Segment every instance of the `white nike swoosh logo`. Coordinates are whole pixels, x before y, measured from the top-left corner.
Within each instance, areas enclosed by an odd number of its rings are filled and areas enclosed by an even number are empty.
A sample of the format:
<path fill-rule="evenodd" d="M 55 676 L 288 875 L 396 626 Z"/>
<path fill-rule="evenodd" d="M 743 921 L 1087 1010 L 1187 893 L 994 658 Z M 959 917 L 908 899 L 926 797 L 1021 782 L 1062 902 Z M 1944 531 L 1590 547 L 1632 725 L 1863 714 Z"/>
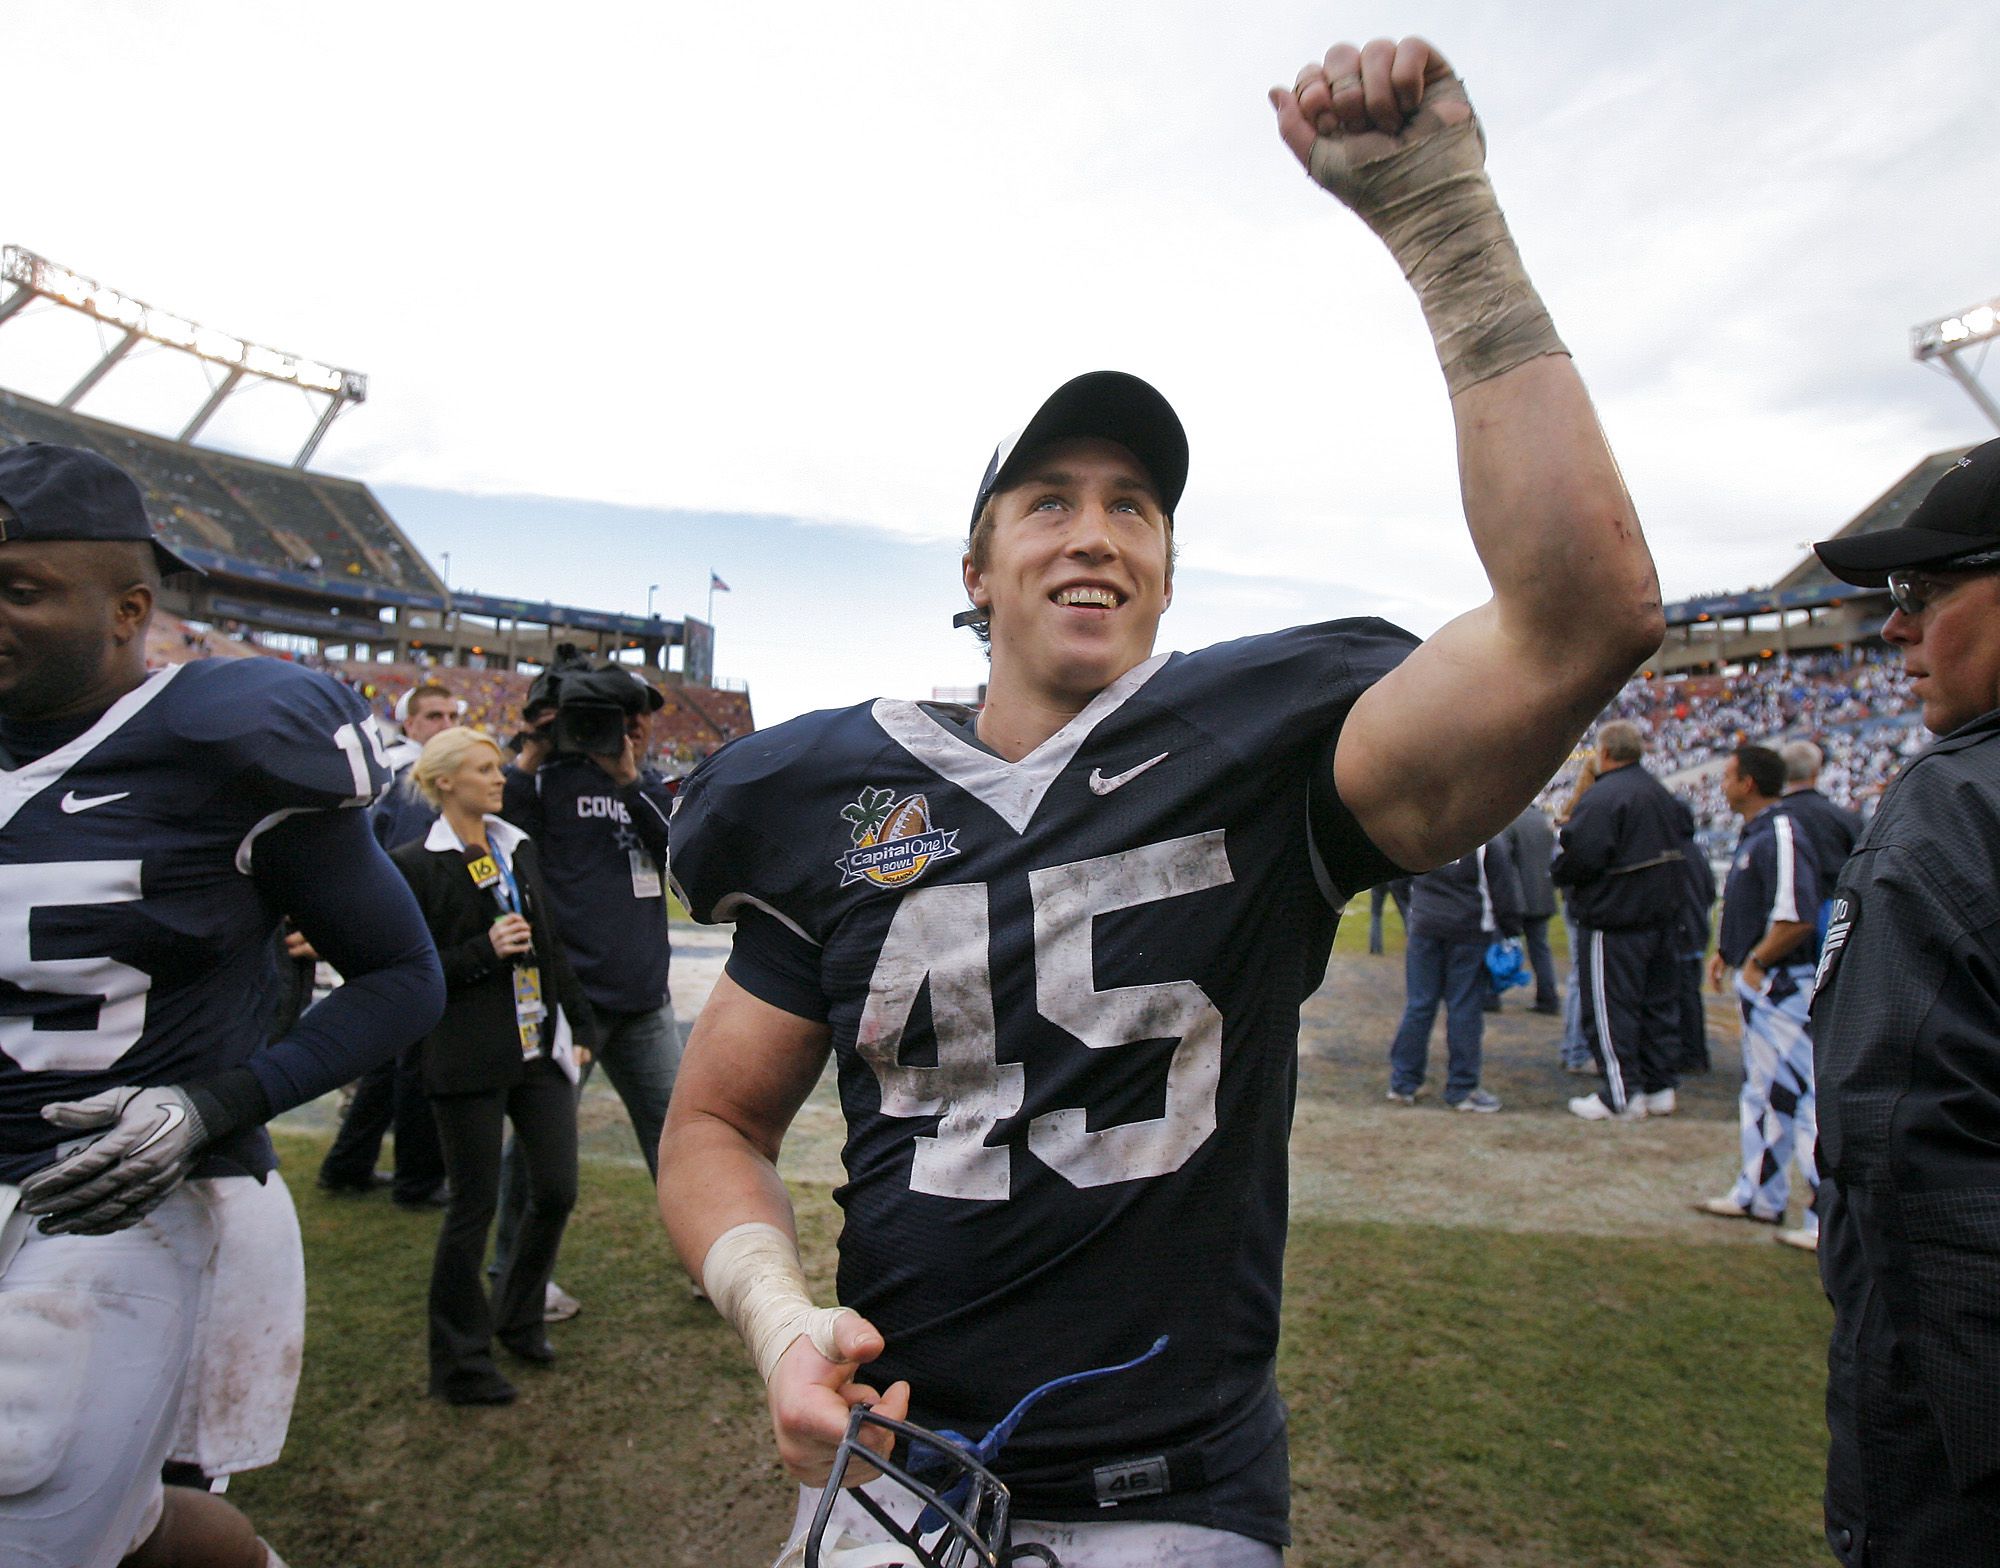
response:
<path fill-rule="evenodd" d="M 1162 753 L 1121 773 L 1108 777 L 1104 776 L 1100 769 L 1094 768 L 1087 782 L 1091 791 L 1101 796 L 1109 794 L 1167 758 L 1170 753 Z"/>
<path fill-rule="evenodd" d="M 127 798 L 130 792 L 121 792 L 93 797 L 81 797 L 73 790 L 65 794 L 60 803 L 61 810 L 69 815 L 89 810 L 99 806 Z"/>
<path fill-rule="evenodd" d="M 128 1157 L 141 1153 L 181 1126 L 187 1120 L 185 1110 L 179 1105 L 169 1104 L 162 1107 L 162 1121 L 145 1139 L 128 1151 Z"/>

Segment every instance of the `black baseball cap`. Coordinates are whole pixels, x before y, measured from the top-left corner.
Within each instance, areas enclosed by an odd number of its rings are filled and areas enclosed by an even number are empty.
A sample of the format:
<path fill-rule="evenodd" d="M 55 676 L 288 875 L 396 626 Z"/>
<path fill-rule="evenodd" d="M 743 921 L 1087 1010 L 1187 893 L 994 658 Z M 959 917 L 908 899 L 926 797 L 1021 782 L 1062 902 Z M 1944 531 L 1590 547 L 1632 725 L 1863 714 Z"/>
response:
<path fill-rule="evenodd" d="M 200 571 L 158 540 L 150 525 L 139 487 L 124 470 L 96 452 L 35 441 L 0 451 L 0 502 L 13 512 L 12 519 L 0 519 L 0 543 L 22 540 L 141 541 L 151 543 L 162 575 Z"/>
<path fill-rule="evenodd" d="M 1862 587 L 1881 587 L 1890 571 L 1920 567 L 1950 568 L 1959 558 L 2000 551 L 2000 437 L 1972 448 L 1938 479 L 1924 499 L 1898 527 L 1818 543 L 1812 547 L 1822 563 L 1839 579 Z"/>
<path fill-rule="evenodd" d="M 987 465 L 970 515 L 973 527 L 991 496 L 1009 483 L 1014 463 L 1054 441 L 1082 436 L 1112 440 L 1128 449 L 1148 471 L 1168 515 L 1175 513 L 1186 484 L 1189 456 L 1187 437 L 1178 417 L 1164 396 L 1144 380 L 1121 371 L 1096 371 L 1069 380 L 1048 397 L 1023 428 L 1000 442 Z"/>

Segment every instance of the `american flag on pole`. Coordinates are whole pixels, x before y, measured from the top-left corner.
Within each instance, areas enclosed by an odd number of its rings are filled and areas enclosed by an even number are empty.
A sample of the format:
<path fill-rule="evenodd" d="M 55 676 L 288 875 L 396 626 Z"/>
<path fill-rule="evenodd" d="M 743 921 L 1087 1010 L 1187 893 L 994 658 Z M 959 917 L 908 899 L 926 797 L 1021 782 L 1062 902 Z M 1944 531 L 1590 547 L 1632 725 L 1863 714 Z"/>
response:
<path fill-rule="evenodd" d="M 711 569 L 710 591 L 730 592 L 731 588 L 721 578 Z"/>

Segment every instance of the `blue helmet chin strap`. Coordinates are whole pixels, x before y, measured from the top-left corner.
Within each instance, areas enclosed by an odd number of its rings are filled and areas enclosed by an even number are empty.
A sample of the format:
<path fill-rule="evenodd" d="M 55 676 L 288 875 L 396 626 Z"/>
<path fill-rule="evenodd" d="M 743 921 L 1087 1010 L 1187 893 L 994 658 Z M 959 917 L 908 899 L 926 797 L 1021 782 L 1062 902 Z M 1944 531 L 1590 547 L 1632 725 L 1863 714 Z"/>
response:
<path fill-rule="evenodd" d="M 1028 1412 L 1042 1397 L 1086 1382 L 1131 1370 L 1159 1356 L 1169 1344 L 1169 1336 L 1161 1335 L 1145 1353 L 1123 1363 L 1084 1370 L 1056 1377 L 1031 1390 L 977 1442 L 957 1432 L 940 1429 L 936 1435 L 953 1443 L 989 1469 Z M 912 1442 L 907 1466 L 912 1474 L 943 1473 L 957 1462 L 950 1456 L 926 1444 Z M 940 1495 L 944 1503 L 959 1510 L 970 1495 L 973 1476 L 968 1472 Z M 915 1526 L 919 1537 L 945 1526 L 945 1515 L 934 1505 L 926 1505 Z"/>

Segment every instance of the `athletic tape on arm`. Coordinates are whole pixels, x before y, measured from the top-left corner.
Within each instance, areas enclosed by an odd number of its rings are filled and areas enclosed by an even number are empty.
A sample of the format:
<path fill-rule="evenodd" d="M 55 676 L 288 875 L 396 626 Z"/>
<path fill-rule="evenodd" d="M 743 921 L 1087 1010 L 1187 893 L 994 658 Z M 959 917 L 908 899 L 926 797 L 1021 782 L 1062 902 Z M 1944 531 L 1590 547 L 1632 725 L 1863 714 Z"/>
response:
<path fill-rule="evenodd" d="M 1366 163 L 1350 158 L 1343 138 L 1319 137 L 1312 148 L 1309 168 L 1316 181 L 1339 197 L 1382 238 L 1418 294 L 1452 395 L 1541 355 L 1567 353 L 1522 264 L 1484 168 L 1484 139 L 1475 116 L 1447 127 L 1435 115 L 1439 103 L 1466 102 L 1462 84 L 1454 76 L 1432 84 L 1402 147 Z"/>
<path fill-rule="evenodd" d="M 836 1321 L 852 1309 L 815 1307 L 808 1290 L 795 1242 L 780 1229 L 764 1222 L 750 1222 L 733 1227 L 714 1241 L 702 1265 L 702 1285 L 719 1313 L 735 1328 L 751 1352 L 760 1375 L 767 1384 L 779 1359 L 795 1339 L 806 1334 L 817 1352 L 830 1361 L 842 1360 L 833 1334 Z"/>

